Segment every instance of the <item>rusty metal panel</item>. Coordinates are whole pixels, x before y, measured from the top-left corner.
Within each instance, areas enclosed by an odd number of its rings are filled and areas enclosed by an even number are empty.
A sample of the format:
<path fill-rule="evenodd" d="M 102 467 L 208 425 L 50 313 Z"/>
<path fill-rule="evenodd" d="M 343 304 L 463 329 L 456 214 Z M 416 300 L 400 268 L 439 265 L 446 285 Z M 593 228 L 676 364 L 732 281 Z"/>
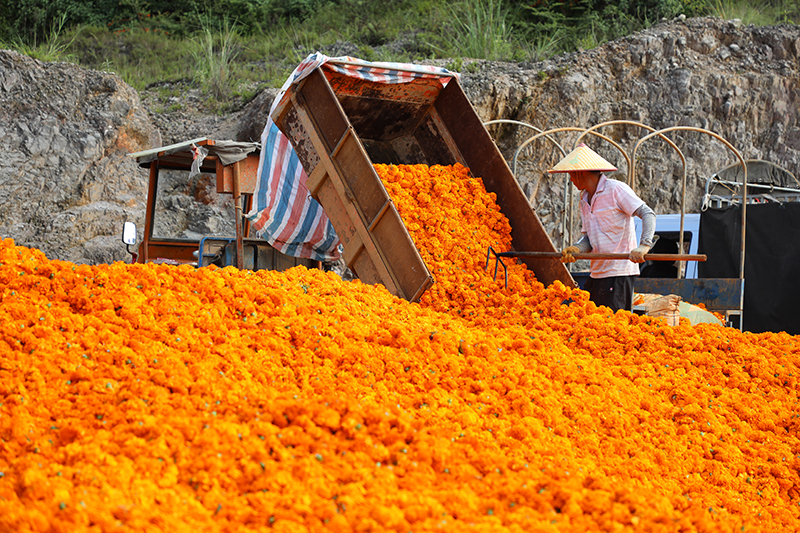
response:
<path fill-rule="evenodd" d="M 411 297 L 405 297 L 394 285 L 391 281 L 381 274 L 379 267 L 375 262 L 370 254 L 365 253 L 362 248 L 362 252 L 352 258 L 348 266 L 357 278 L 361 281 L 368 284 L 381 284 L 388 290 L 394 294 L 405 298 L 411 301 Z"/>
<path fill-rule="evenodd" d="M 146 262 L 164 259 L 173 260 L 182 263 L 191 263 L 197 260 L 193 254 L 198 250 L 198 241 L 185 241 L 177 242 L 148 240 L 147 242 L 143 242 L 140 248 L 139 262 Z"/>
<path fill-rule="evenodd" d="M 426 116 L 426 120 L 421 123 L 413 134 L 422 156 L 422 162 L 429 165 L 452 165 L 456 163 L 460 163 L 467 167 L 466 162 L 461 155 L 459 148 L 449 134 L 446 126 L 442 122 L 437 112 L 433 108 L 430 113 Z"/>
<path fill-rule="evenodd" d="M 445 88 L 436 102 L 436 111 L 458 150 L 458 157 L 463 159 L 474 175 L 482 178 L 487 190 L 496 194 L 501 211 L 509 220 L 512 230 L 512 247 L 518 251 L 556 251 L 555 247 L 499 150 L 496 146 L 458 84 L 457 80 L 453 80 Z M 525 264 L 546 287 L 555 281 L 560 281 L 569 287 L 577 287 L 576 283 L 564 265 L 560 261 L 548 259 L 522 258 Z"/>
<path fill-rule="evenodd" d="M 382 284 L 393 294 L 410 299 L 420 290 L 412 286 L 399 285 L 389 268 L 390 262 L 386 261 L 374 243 L 368 225 L 364 223 L 362 215 L 358 211 L 355 200 L 346 184 L 346 180 L 340 177 L 333 165 L 332 160 L 327 160 L 319 165 L 314 173 L 308 177 L 307 185 L 310 192 L 322 205 L 335 228 L 343 246 L 345 263 L 362 282 L 370 284 Z M 326 166 L 331 167 L 330 173 Z"/>
<path fill-rule="evenodd" d="M 243 239 L 243 260 L 244 268 L 250 270 L 276 270 L 280 271 L 301 265 L 307 268 L 319 268 L 319 262 L 311 259 L 293 257 L 283 254 L 263 240 L 259 239 Z M 206 237 L 199 242 L 199 255 L 196 262 L 200 268 L 213 264 L 224 265 L 233 265 L 237 260 L 237 244 L 235 238 L 221 237 Z M 198 251 L 196 246 L 193 251 Z"/>
<path fill-rule="evenodd" d="M 438 80 L 419 78 L 407 83 L 395 84 L 380 83 L 356 78 L 333 72 L 326 71 L 325 75 L 349 121 L 361 140 L 376 140 L 389 141 L 395 138 L 411 134 L 430 108 L 438 95 L 441 88 Z"/>
<path fill-rule="evenodd" d="M 412 301 L 418 300 L 422 295 L 433 283 L 433 279 L 424 262 L 421 258 L 410 255 L 392 253 L 383 260 L 392 262 L 392 272 L 399 286 L 409 288 L 408 299 Z M 377 218 L 371 231 L 379 250 L 413 250 L 418 253 L 416 246 L 410 236 L 398 212 L 390 200 L 386 208 Z"/>
<path fill-rule="evenodd" d="M 391 164 L 398 165 L 403 163 L 402 154 L 404 153 L 402 148 L 392 144 L 379 141 L 367 140 L 361 138 L 362 144 L 368 155 L 369 160 L 375 163 Z M 405 140 L 407 137 L 403 137 Z"/>
<path fill-rule="evenodd" d="M 715 311 L 740 310 L 743 296 L 744 284 L 741 278 L 708 278 L 690 279 L 660 278 L 640 278 L 635 280 L 635 291 L 641 293 L 668 295 L 673 294 L 680 296 L 684 301 L 694 304 L 703 304 L 708 310 Z"/>
<path fill-rule="evenodd" d="M 239 188 L 241 194 L 253 194 L 256 186 L 259 158 L 259 154 L 249 154 L 245 159 L 238 162 L 240 166 L 240 181 Z M 217 192 L 222 193 L 233 194 L 234 190 L 233 181 L 233 165 L 223 166 L 218 158 L 216 161 L 216 176 Z"/>
<path fill-rule="evenodd" d="M 347 97 L 356 97 L 371 100 L 384 100 L 390 103 L 402 103 L 422 108 L 430 106 L 438 96 L 441 86 L 438 80 L 430 78 L 418 78 L 405 83 L 394 84 L 375 82 L 354 77 L 332 71 L 326 71 L 325 75 L 333 92 L 340 100 Z M 373 107 L 382 108 L 373 104 Z"/>
<path fill-rule="evenodd" d="M 278 271 L 284 271 L 294 267 L 298 265 L 296 258 L 288 256 L 277 251 L 273 249 L 271 260 L 272 266 L 265 268 Z"/>
<path fill-rule="evenodd" d="M 298 108 L 292 100 L 288 100 L 280 105 L 276 110 L 276 114 L 275 123 L 286 137 L 290 140 L 301 164 L 308 175 L 311 175 L 320 163 L 320 156 L 311 138 L 311 133 L 306 130 L 306 123 L 303 122 L 298 115 Z"/>
<path fill-rule="evenodd" d="M 391 292 L 396 295 L 403 296 L 402 291 L 394 282 L 385 264 L 381 263 L 376 264 L 375 258 L 380 259 L 379 255 L 370 241 L 370 236 L 366 235 L 367 241 L 362 236 L 366 229 L 355 210 L 353 205 L 337 188 L 341 185 L 334 180 L 330 180 L 326 173 L 323 181 L 317 190 L 317 199 L 324 207 L 328 216 L 335 228 L 344 248 L 343 257 L 346 265 L 361 282 L 368 284 L 382 284 Z"/>
<path fill-rule="evenodd" d="M 373 168 L 373 163 L 446 165 L 458 162 L 470 168 L 473 174 L 482 178 L 488 191 L 495 193 L 501 210 L 510 220 L 515 250 L 556 251 L 554 246 L 505 161 L 455 78 L 443 90 L 437 80 L 419 79 L 405 84 L 382 84 L 318 69 L 303 81 L 278 109 L 276 123 L 291 141 L 309 177 L 308 184 L 311 193 L 322 205 L 343 242 L 345 262 L 365 283 L 382 283 L 393 293 L 414 301 L 432 284 L 432 277 Z M 525 263 L 546 286 L 558 279 L 568 286 L 577 286 L 565 266 L 558 261 L 526 257 Z"/>
<path fill-rule="evenodd" d="M 328 177 L 327 172 L 316 172 L 309 177 L 307 182 L 310 193 L 324 208 L 327 215 L 332 221 L 337 221 L 335 228 L 345 250 L 352 248 L 354 240 L 358 239 L 356 226 L 347 210 L 348 202 L 344 194 L 336 190 L 335 185 Z M 314 177 L 318 177 L 317 181 L 311 182 Z"/>
<path fill-rule="evenodd" d="M 324 75 L 317 71 L 300 84 L 276 115 L 276 123 L 297 149 L 297 144 L 310 145 L 319 159 L 314 168 L 307 168 L 304 159 L 300 158 L 308 175 L 307 186 L 312 196 L 320 202 L 343 243 L 345 262 L 358 278 L 367 283 L 382 283 L 391 293 L 412 301 L 419 298 L 432 281 L 432 277 L 399 216 L 358 137 L 354 132 Z M 307 154 L 313 150 L 304 145 L 303 150 Z M 293 137 L 293 133 L 299 133 L 298 139 Z"/>
<path fill-rule="evenodd" d="M 336 153 L 331 156 L 345 186 L 352 196 L 364 223 L 369 226 L 383 207 L 390 199 L 373 166 L 355 135 L 351 134 L 344 139 Z"/>
<path fill-rule="evenodd" d="M 324 145 L 316 147 L 318 152 L 325 152 L 330 153 L 346 133 L 349 127 L 347 118 L 342 112 L 340 107 L 336 105 L 328 83 L 321 71 L 317 69 L 302 82 L 295 94 L 299 103 L 312 120 L 312 124 L 305 124 L 306 128 L 312 127 Z"/>

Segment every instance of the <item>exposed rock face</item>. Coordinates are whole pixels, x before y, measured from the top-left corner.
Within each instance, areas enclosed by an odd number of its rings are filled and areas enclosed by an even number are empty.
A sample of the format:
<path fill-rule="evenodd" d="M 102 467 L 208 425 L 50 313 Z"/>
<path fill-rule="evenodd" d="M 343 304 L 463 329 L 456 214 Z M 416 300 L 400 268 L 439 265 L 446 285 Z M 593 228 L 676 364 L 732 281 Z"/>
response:
<path fill-rule="evenodd" d="M 501 118 L 521 121 L 544 130 L 569 126 L 585 128 L 608 121 L 623 120 L 639 122 L 656 130 L 678 126 L 709 130 L 728 142 L 747 159 L 764 159 L 780 165 L 800 178 L 800 26 L 786 25 L 758 28 L 712 18 L 675 20 L 586 52 L 574 53 L 536 64 L 481 63 L 478 74 L 462 76 L 463 87 L 481 117 L 487 120 Z M 564 203 L 565 174 L 545 174 L 561 157 L 554 144 L 541 139 L 531 142 L 518 157 L 516 175 L 554 241 L 558 244 Z M 680 155 L 665 142 L 652 137 L 636 150 L 634 188 L 657 213 L 679 212 L 684 168 Z M 667 133 L 684 155 L 687 177 L 686 212 L 699 212 L 706 178 L 739 159 L 713 134 L 682 130 Z M 523 126 L 489 126 L 507 160 L 511 162 L 518 148 L 537 132 Z M 632 157 L 635 143 L 650 132 L 642 127 L 616 125 L 596 130 L 614 140 Z M 621 169 L 614 177 L 627 180 L 628 164 L 620 152 L 607 142 L 589 135 L 583 140 Z M 552 134 L 568 153 L 573 148 L 577 133 L 565 132 Z"/>
<path fill-rule="evenodd" d="M 280 91 L 279 89 L 266 89 L 259 94 L 254 100 L 247 105 L 239 123 L 239 127 L 236 140 L 244 142 L 260 142 L 261 135 L 264 129 L 271 106 Z"/>
<path fill-rule="evenodd" d="M 185 80 L 175 82 L 162 82 L 149 87 L 141 94 L 142 104 L 149 112 L 150 118 L 160 132 L 164 146 L 204 137 L 223 140 L 236 140 L 237 134 L 243 111 L 239 110 L 224 114 L 217 114 L 206 111 L 203 104 L 202 93 L 198 88 Z M 158 90 L 163 87 L 167 87 L 179 95 L 163 96 Z"/>
<path fill-rule="evenodd" d="M 542 130 L 567 127 L 585 128 L 608 121 L 633 121 L 656 130 L 678 126 L 690 128 L 666 133 L 685 158 L 663 141 L 653 137 L 636 149 L 634 188 L 657 213 L 678 212 L 681 200 L 681 181 L 686 170 L 686 212 L 698 212 L 707 176 L 738 160 L 719 138 L 696 130 L 712 132 L 731 144 L 746 159 L 767 159 L 800 177 L 800 26 L 742 27 L 736 23 L 709 18 L 671 21 L 589 51 L 563 55 L 544 62 L 515 64 L 467 60 L 460 84 L 484 121 L 499 119 L 521 121 Z M 239 111 L 223 116 L 203 112 L 200 100 L 188 87 L 180 102 L 157 101 L 156 91 L 139 95 L 115 76 L 62 63 L 46 64 L 9 51 L 0 51 L 0 137 L 6 152 L 0 163 L 0 234 L 21 244 L 39 248 L 51 257 L 81 263 L 104 262 L 128 258 L 119 236 L 124 219 L 143 227 L 148 174 L 125 154 L 200 137 L 258 142 L 277 89 L 267 90 Z M 545 174 L 562 156 L 556 145 L 541 138 L 531 142 L 517 155 L 516 176 L 557 247 L 561 245 L 565 191 L 574 192 L 563 174 Z M 502 124 L 488 127 L 511 166 L 518 148 L 536 133 L 525 126 Z M 614 125 L 597 130 L 633 157 L 635 144 L 650 131 L 639 126 Z M 616 178 L 626 179 L 629 163 L 609 142 L 590 135 L 583 140 L 620 168 Z M 568 152 L 577 140 L 576 132 L 558 132 L 551 136 Z M 577 213 L 571 231 L 578 234 Z M 177 111 L 157 113 L 155 107 Z"/>
<path fill-rule="evenodd" d="M 113 74 L 86 70 L 67 63 L 44 63 L 12 51 L 0 51 L 0 136 L 4 154 L 0 161 L 0 235 L 14 239 L 17 244 L 38 248 L 52 258 L 84 263 L 110 262 L 127 258 L 127 253 L 121 239 L 123 222 L 128 219 L 142 225 L 148 178 L 126 154 L 159 145 L 160 139 L 135 91 Z"/>

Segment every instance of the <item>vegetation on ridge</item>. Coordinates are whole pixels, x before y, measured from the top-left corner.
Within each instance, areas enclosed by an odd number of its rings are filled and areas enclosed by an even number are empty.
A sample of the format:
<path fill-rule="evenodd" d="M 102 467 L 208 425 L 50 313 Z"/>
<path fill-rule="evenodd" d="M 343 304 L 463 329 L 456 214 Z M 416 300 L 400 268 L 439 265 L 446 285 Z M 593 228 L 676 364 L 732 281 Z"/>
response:
<path fill-rule="evenodd" d="M 330 55 L 353 55 L 367 60 L 413 62 L 432 59 L 455 58 L 450 66 L 460 71 L 464 58 L 502 61 L 539 61 L 561 53 L 593 48 L 605 42 L 643 29 L 666 17 L 714 15 L 727 19 L 740 18 L 744 24 L 766 25 L 800 20 L 800 0 L 647 0 L 643 2 L 595 0 L 539 0 L 535 2 L 515 0 L 388 0 L 380 3 L 363 0 L 191 0 L 125 0 L 117 3 L 106 0 L 7 0 L 0 8 L 0 47 L 14 49 L 44 61 L 70 61 L 89 68 L 114 71 L 138 91 L 163 81 L 188 81 L 197 85 L 222 108 L 233 98 L 246 100 L 266 86 L 279 87 L 296 64 L 316 49 Z"/>

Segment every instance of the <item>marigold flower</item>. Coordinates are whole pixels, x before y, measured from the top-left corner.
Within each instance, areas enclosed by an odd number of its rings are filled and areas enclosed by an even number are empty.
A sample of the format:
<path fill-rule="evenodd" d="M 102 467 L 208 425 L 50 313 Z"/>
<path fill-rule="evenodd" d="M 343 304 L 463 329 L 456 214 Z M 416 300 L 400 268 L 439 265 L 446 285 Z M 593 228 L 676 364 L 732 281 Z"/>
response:
<path fill-rule="evenodd" d="M 784 333 L 753 334 L 709 324 L 669 326 L 659 319 L 595 307 L 585 292 L 556 283 L 544 288 L 522 264 L 510 264 L 508 287 L 484 268 L 488 245 L 501 252 L 511 248 L 510 226 L 481 181 L 463 166 L 375 165 L 436 282 L 419 303 L 409 303 L 378 287 L 301 267 L 279 272 L 143 264 L 79 265 L 47 259 L 41 252 L 0 240 L 0 531 L 420 531 L 473 529 L 491 531 L 787 531 L 799 529 L 798 338 Z"/>

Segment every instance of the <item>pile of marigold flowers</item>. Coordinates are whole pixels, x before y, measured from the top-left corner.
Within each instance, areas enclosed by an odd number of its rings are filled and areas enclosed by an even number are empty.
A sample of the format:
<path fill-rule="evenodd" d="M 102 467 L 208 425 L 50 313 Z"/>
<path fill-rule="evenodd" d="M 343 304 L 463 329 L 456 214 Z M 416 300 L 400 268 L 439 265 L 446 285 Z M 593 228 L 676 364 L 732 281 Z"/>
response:
<path fill-rule="evenodd" d="M 80 265 L 47 259 L 41 252 L 0 240 L 0 531 L 520 531 L 774 532 L 800 529 L 800 411 L 798 407 L 798 339 L 783 333 L 752 334 L 710 324 L 668 326 L 658 319 L 595 307 L 584 292 L 555 283 L 546 289 L 520 265 L 510 266 L 508 288 L 484 271 L 486 247 L 509 248 L 509 227 L 490 194 L 463 167 L 377 166 L 436 282 L 418 304 L 398 299 L 383 288 L 300 267 L 282 272 L 142 264 Z"/>

